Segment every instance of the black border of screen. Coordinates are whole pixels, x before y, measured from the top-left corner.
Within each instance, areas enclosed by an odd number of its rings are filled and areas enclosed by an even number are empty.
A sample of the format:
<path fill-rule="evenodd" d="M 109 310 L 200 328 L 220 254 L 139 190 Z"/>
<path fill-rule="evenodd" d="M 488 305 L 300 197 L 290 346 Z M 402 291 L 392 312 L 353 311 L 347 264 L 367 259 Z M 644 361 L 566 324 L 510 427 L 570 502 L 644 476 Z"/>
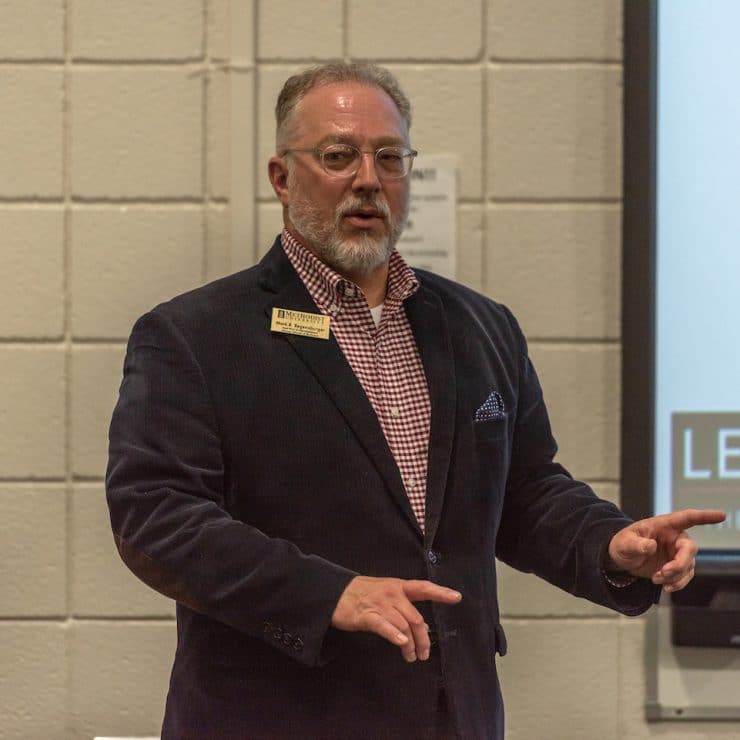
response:
<path fill-rule="evenodd" d="M 637 519 L 654 514 L 655 292 L 656 206 L 657 18 L 657 0 L 640 0 L 624 3 L 623 65 L 624 87 L 623 116 L 622 288 L 621 292 L 622 346 L 621 454 L 621 504 L 626 513 Z"/>

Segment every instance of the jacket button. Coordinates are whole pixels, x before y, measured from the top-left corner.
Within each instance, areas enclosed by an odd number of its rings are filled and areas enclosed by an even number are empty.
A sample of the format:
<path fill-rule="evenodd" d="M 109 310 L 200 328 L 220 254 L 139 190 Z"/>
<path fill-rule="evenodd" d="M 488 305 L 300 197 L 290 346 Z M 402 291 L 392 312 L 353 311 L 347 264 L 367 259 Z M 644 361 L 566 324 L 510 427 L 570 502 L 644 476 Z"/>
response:
<path fill-rule="evenodd" d="M 293 636 L 288 632 L 287 631 L 283 633 L 282 641 L 285 646 L 291 646 L 293 640 Z"/>
<path fill-rule="evenodd" d="M 277 627 L 273 632 L 272 634 L 273 638 L 277 640 L 281 640 L 282 638 L 283 632 L 281 628 Z"/>
<path fill-rule="evenodd" d="M 427 551 L 427 557 L 430 564 L 435 565 L 439 562 L 440 559 L 439 554 L 432 550 Z"/>
<path fill-rule="evenodd" d="M 304 642 L 299 638 L 295 638 L 293 641 L 292 646 L 294 651 L 299 652 L 302 650 Z"/>

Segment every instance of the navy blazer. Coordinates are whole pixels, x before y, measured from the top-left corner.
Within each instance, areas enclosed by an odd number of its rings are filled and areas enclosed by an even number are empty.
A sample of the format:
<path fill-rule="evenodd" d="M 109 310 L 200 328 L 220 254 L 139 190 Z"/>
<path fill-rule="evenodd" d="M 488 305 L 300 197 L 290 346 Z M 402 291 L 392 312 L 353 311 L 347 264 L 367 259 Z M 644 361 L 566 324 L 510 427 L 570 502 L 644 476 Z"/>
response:
<path fill-rule="evenodd" d="M 138 320 L 130 337 L 119 399 L 111 424 L 107 493 L 115 542 L 124 561 L 144 582 L 177 601 L 178 640 L 163 728 L 162 738 L 411 738 L 428 736 L 422 722 L 434 713 L 441 670 L 458 734 L 463 738 L 503 738 L 503 710 L 494 660 L 507 649 L 499 617 L 495 556 L 518 569 L 535 573 L 567 591 L 628 614 L 642 613 L 655 599 L 657 589 L 645 580 L 620 591 L 606 584 L 598 566 L 611 536 L 630 521 L 613 505 L 602 500 L 553 461 L 556 450 L 540 388 L 520 329 L 506 308 L 454 282 L 419 270 L 420 290 L 404 302 L 428 381 L 432 409 L 425 533 L 416 522 L 396 466 L 371 405 L 335 341 L 270 332 L 272 307 L 316 312 L 316 308 L 277 240 L 260 264 L 169 301 Z M 342 591 L 356 574 L 431 580 L 459 590 L 464 598 L 458 606 L 420 605 L 437 638 L 431 661 L 406 664 L 398 649 L 373 634 L 336 631 L 329 622 Z"/>

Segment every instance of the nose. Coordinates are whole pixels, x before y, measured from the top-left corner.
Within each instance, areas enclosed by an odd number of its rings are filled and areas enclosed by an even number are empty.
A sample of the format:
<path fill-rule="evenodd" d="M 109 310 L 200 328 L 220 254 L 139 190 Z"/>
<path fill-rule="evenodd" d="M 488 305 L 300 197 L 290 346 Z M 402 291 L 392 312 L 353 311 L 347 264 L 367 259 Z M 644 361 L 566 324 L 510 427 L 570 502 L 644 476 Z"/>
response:
<path fill-rule="evenodd" d="M 352 189 L 357 192 L 378 192 L 381 188 L 381 183 L 377 173 L 374 152 L 362 152 L 359 170 L 355 173 L 352 183 Z"/>

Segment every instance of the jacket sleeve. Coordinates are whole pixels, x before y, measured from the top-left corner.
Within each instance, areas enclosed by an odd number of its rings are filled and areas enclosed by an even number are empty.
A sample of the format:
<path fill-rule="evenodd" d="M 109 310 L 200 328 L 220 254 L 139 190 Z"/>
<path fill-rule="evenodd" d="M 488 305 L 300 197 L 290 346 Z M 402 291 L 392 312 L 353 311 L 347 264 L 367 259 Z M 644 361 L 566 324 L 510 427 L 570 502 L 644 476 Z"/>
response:
<path fill-rule="evenodd" d="M 225 473 L 217 421 L 200 367 L 182 332 L 167 316 L 156 310 L 142 317 L 135 325 L 128 346 L 119 398 L 112 418 L 106 488 L 113 533 L 119 553 L 128 567 L 149 586 L 194 610 L 268 643 L 303 663 L 313 665 L 321 662 L 322 644 L 339 597 L 355 573 L 319 557 L 303 553 L 289 541 L 269 537 L 257 529 L 231 517 L 225 507 Z M 275 629 L 282 638 L 274 640 Z"/>
<path fill-rule="evenodd" d="M 657 601 L 661 590 L 646 579 L 639 579 L 631 586 L 621 589 L 608 585 L 601 569 L 609 543 L 614 534 L 632 522 L 618 507 L 600 498 L 584 483 L 573 480 L 567 470 L 554 461 L 558 446 L 553 437 L 540 384 L 527 352 L 526 342 L 513 317 L 509 315 L 518 342 L 519 392 L 511 460 L 501 524 L 497 544 L 497 556 L 511 566 L 526 572 L 532 572 L 568 592 L 629 615 L 640 614 Z"/>

